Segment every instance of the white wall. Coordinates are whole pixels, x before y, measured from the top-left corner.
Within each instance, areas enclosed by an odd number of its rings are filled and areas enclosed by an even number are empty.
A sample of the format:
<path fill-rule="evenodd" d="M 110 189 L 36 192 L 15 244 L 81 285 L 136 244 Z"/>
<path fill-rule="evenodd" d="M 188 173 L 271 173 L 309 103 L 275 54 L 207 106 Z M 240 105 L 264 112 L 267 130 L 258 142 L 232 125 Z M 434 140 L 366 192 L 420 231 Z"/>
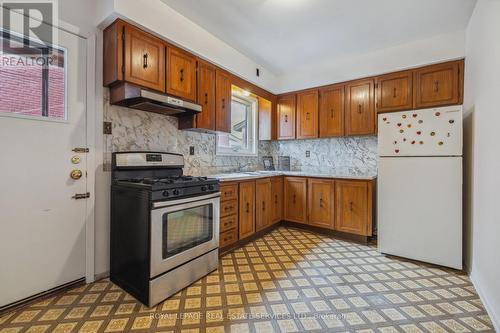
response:
<path fill-rule="evenodd" d="M 479 0 L 467 28 L 466 41 L 465 87 L 464 103 L 465 115 L 464 153 L 466 174 L 465 183 L 465 206 L 467 263 L 471 272 L 471 278 L 498 331 L 500 331 L 500 216 L 498 212 L 500 181 L 500 153 L 498 139 L 500 112 L 498 97 L 500 90 L 500 45 L 498 41 L 500 30 L 500 0 Z"/>
<path fill-rule="evenodd" d="M 356 79 L 419 66 L 454 59 L 463 58 L 465 54 L 465 31 L 457 31 L 457 32 L 440 35 L 427 39 L 415 41 L 358 55 L 353 55 L 340 59 L 335 58 L 323 63 L 313 63 L 300 67 L 296 71 L 286 74 L 279 78 L 279 89 L 280 93 Z"/>

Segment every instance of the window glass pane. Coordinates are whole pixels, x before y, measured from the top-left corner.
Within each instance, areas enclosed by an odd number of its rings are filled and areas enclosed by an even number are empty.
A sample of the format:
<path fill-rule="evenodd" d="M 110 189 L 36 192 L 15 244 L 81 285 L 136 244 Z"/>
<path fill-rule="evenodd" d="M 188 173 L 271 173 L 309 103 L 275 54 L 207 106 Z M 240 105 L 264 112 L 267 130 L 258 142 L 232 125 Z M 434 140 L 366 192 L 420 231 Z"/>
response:
<path fill-rule="evenodd" d="M 66 119 L 65 94 L 65 66 L 63 50 L 49 48 L 44 45 L 37 47 L 23 48 L 22 38 L 2 32 L 0 48 L 0 93 L 2 97 L 2 103 L 0 103 L 0 113 L 21 115 L 33 117 L 41 117 L 45 119 L 53 119 L 62 120 Z"/>

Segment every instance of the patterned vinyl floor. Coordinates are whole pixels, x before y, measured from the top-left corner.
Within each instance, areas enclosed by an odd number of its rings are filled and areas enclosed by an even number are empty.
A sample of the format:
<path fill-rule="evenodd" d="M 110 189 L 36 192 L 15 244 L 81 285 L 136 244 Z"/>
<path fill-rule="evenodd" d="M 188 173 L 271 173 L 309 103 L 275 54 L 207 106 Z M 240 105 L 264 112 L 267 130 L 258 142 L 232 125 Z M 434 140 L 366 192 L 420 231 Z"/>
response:
<path fill-rule="evenodd" d="M 281 227 L 240 249 L 225 255 L 221 260 L 219 269 L 152 309 L 146 308 L 107 279 L 66 292 L 0 318 L 0 333 L 27 332 L 181 332 L 185 333 L 246 332 L 454 332 L 493 332 L 492 324 L 467 276 L 454 272 L 386 257 L 379 254 L 373 246 L 365 246 L 303 231 Z"/>

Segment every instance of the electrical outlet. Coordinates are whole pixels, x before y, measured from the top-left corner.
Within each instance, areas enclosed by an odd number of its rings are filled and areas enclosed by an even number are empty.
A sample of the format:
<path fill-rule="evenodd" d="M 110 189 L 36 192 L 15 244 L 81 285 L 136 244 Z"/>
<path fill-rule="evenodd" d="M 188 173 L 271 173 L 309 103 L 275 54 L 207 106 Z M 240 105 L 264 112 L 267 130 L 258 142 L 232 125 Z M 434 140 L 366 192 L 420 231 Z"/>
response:
<path fill-rule="evenodd" d="M 190 146 L 189 149 L 189 153 L 190 155 L 194 155 L 195 153 L 195 147 L 194 146 Z"/>
<path fill-rule="evenodd" d="M 110 122 L 104 122 L 103 125 L 103 134 L 107 135 L 111 135 L 112 133 L 112 123 Z"/>
<path fill-rule="evenodd" d="M 306 151 L 306 157 L 310 157 L 310 151 Z"/>

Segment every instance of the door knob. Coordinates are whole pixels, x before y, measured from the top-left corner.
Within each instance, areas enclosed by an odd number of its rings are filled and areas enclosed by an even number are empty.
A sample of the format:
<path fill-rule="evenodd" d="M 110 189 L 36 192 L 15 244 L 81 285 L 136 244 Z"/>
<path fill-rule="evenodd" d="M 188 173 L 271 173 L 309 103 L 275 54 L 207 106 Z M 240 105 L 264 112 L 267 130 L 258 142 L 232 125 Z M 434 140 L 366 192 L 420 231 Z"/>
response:
<path fill-rule="evenodd" d="M 77 180 L 81 178 L 83 174 L 81 170 L 77 169 L 75 169 L 71 171 L 70 176 L 73 180 Z"/>

